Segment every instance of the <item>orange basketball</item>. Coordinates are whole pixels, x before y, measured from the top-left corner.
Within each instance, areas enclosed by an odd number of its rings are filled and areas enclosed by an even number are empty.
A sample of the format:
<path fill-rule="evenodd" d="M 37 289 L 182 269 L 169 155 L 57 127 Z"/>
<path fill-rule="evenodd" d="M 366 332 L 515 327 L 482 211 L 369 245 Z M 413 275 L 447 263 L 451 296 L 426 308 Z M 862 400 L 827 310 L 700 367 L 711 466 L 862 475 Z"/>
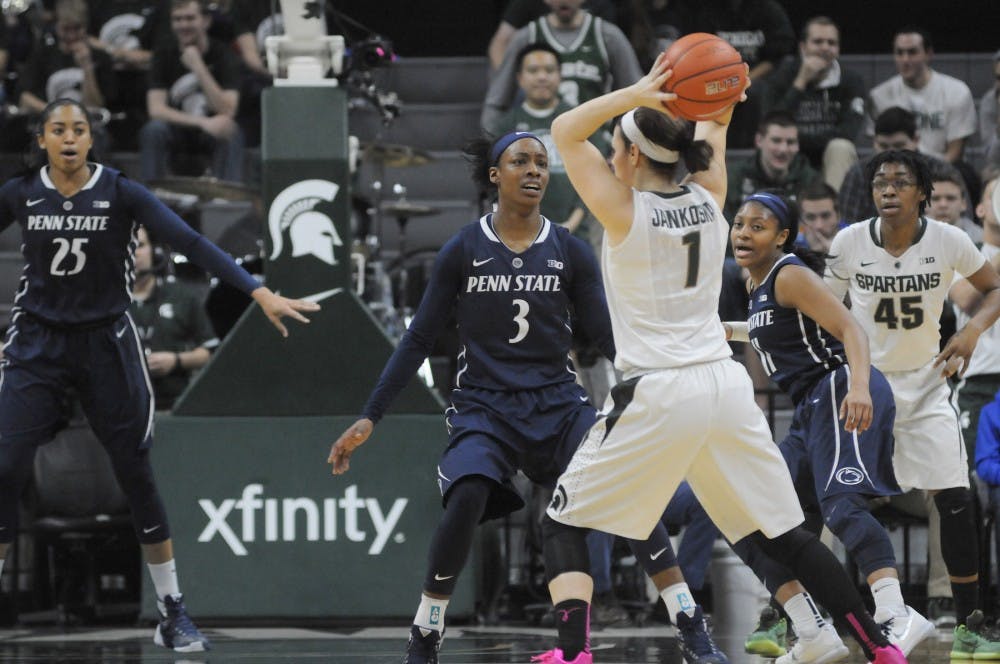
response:
<path fill-rule="evenodd" d="M 714 35 L 706 33 L 691 33 L 677 40 L 666 51 L 666 58 L 673 73 L 662 89 L 677 95 L 677 99 L 664 103 L 672 113 L 691 121 L 707 120 L 717 116 L 741 96 L 746 80 L 746 69 L 741 56 L 728 42 Z"/>

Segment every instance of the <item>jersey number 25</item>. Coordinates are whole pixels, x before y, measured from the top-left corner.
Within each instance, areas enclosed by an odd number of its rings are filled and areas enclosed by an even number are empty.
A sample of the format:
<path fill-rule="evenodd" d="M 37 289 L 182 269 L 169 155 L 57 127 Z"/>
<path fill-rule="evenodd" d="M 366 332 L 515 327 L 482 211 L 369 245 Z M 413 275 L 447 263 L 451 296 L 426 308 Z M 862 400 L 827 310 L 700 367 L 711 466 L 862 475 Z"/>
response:
<path fill-rule="evenodd" d="M 57 276 L 69 276 L 77 274 L 83 270 L 86 262 L 86 255 L 83 250 L 88 238 L 76 238 L 70 239 L 58 237 L 53 239 L 53 243 L 57 246 L 50 268 L 50 274 Z"/>

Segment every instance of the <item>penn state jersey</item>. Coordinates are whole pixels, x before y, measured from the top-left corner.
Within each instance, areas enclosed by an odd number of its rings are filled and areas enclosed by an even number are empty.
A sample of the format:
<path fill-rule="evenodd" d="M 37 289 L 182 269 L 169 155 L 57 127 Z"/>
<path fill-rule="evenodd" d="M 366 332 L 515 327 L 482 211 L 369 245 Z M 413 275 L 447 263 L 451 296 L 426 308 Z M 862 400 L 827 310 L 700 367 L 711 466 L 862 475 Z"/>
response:
<path fill-rule="evenodd" d="M 775 295 L 775 282 L 781 269 L 790 265 L 796 265 L 809 269 L 795 254 L 787 254 L 776 262 L 762 283 L 750 293 L 748 324 L 750 342 L 758 354 L 769 377 L 798 404 L 819 378 L 846 363 L 846 356 L 842 343 L 797 309 L 780 306 Z"/>
<path fill-rule="evenodd" d="M 718 313 L 718 308 L 729 227 L 718 204 L 707 190 L 695 183 L 686 183 L 678 192 L 670 194 L 633 190 L 634 218 L 628 234 L 620 244 L 611 247 L 605 235 L 602 250 L 602 269 L 617 352 L 616 365 L 628 378 L 644 371 L 684 366 L 730 357 L 731 353 Z"/>
<path fill-rule="evenodd" d="M 21 227 L 22 247 L 25 265 L 14 301 L 16 311 L 23 310 L 46 322 L 61 325 L 77 325 L 111 320 L 121 316 L 129 306 L 134 278 L 134 253 L 137 225 L 143 224 L 157 237 L 181 252 L 195 244 L 200 236 L 178 218 L 147 190 L 115 170 L 99 164 L 91 164 L 92 175 L 80 191 L 69 197 L 64 196 L 56 189 L 45 166 L 32 174 L 11 179 L 0 188 L 0 231 L 16 221 Z"/>
<path fill-rule="evenodd" d="M 577 299 L 581 292 L 576 289 L 589 280 L 594 291 L 601 292 L 595 260 L 590 257 L 591 269 L 579 264 L 589 250 L 582 242 L 544 217 L 537 237 L 529 248 L 517 254 L 502 242 L 492 226 L 492 215 L 485 215 L 478 223 L 466 227 L 441 250 L 460 257 L 460 278 L 455 303 L 460 345 L 455 387 L 471 386 L 491 390 L 528 390 L 575 380 L 569 357 L 572 343 L 571 305 L 579 302 L 581 314 L 588 314 L 584 309 L 605 311 L 605 303 L 599 299 Z"/>
<path fill-rule="evenodd" d="M 948 224 L 924 217 L 920 217 L 918 234 L 912 245 L 898 258 L 883 249 L 880 217 L 876 217 L 841 230 L 834 238 L 829 251 L 825 281 L 840 298 L 849 293 L 852 312 L 870 338 L 872 364 L 884 372 L 910 371 L 923 367 L 938 354 L 940 338 L 939 321 L 949 289 L 956 275 L 969 276 L 983 266 L 985 259 L 964 231 Z"/>

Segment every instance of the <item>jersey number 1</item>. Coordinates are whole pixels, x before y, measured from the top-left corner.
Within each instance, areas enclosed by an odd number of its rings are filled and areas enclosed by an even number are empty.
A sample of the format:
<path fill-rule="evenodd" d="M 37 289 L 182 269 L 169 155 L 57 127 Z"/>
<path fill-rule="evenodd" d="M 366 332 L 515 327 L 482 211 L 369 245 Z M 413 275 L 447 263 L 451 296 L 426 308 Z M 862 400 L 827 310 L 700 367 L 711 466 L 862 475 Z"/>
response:
<path fill-rule="evenodd" d="M 693 288 L 696 284 L 699 270 L 700 250 L 700 232 L 695 231 L 685 234 L 682 238 L 682 244 L 688 246 L 688 267 L 685 288 Z"/>
<path fill-rule="evenodd" d="M 53 243 L 58 245 L 50 267 L 50 274 L 57 276 L 69 276 L 77 274 L 83 270 L 86 262 L 86 255 L 83 250 L 84 245 L 88 242 L 88 238 L 75 238 L 69 240 L 68 238 L 53 238 Z M 72 253 L 72 264 L 68 257 Z"/>

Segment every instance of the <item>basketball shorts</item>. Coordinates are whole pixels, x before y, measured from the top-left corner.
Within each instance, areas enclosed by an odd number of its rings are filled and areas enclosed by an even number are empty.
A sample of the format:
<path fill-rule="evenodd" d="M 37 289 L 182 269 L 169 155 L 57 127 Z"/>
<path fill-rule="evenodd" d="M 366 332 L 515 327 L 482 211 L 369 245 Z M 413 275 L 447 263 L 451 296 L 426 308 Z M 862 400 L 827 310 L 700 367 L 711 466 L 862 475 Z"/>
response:
<path fill-rule="evenodd" d="M 895 441 L 893 460 L 895 474 L 900 486 L 905 489 L 937 490 L 958 487 L 969 487 L 969 471 L 958 411 L 951 386 L 940 374 L 941 368 L 932 366 L 932 361 L 914 371 L 885 373 L 892 388 L 896 404 Z"/>
<path fill-rule="evenodd" d="M 471 475 L 482 475 L 498 483 L 488 502 L 483 521 L 501 517 L 523 507 L 525 502 L 510 481 L 519 470 L 535 483 L 551 489 L 596 418 L 597 413 L 583 388 L 575 383 L 567 382 L 541 389 L 516 392 L 498 392 L 469 388 L 453 391 L 451 405 L 445 413 L 450 442 L 438 464 L 438 482 L 443 501 L 447 502 L 449 489 L 462 478 Z"/>
<path fill-rule="evenodd" d="M 558 482 L 547 514 L 565 524 L 595 529 L 642 541 L 651 533 L 680 482 L 686 478 L 704 510 L 731 543 L 759 529 L 768 537 L 778 536 L 804 521 L 787 466 L 774 443 L 763 413 L 755 403 L 751 380 L 743 367 L 729 359 L 653 372 L 623 382 L 612 390 L 613 407 L 591 429 Z"/>
<path fill-rule="evenodd" d="M 870 427 L 860 434 L 846 431 L 839 415 L 841 403 L 848 392 L 850 369 L 843 366 L 819 379 L 796 407 L 789 432 L 779 448 L 787 463 L 803 504 L 816 505 L 824 499 L 837 494 L 849 493 L 867 496 L 889 496 L 901 493 L 893 472 L 893 426 L 895 418 L 895 406 L 891 389 L 885 377 L 873 366 L 870 371 L 869 388 L 873 404 L 873 418 Z"/>

